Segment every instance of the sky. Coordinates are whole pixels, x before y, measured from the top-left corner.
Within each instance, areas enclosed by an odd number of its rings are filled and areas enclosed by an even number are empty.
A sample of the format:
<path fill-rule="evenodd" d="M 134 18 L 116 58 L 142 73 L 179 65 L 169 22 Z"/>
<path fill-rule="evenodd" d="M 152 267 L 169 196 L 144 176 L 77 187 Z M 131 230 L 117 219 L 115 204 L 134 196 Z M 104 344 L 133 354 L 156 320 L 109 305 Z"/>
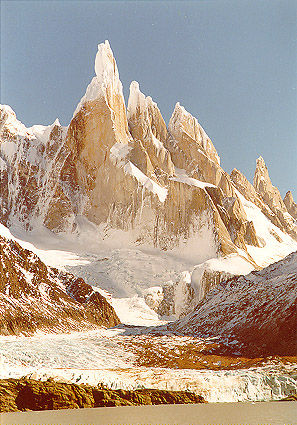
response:
<path fill-rule="evenodd" d="M 291 189 L 296 202 L 297 196 L 297 54 L 297 0 L 203 0 L 191 1 L 7 1 L 1 0 L 1 103 L 9 104 L 26 126 L 51 123 L 58 117 L 62 125 L 68 125 L 76 106 L 94 75 L 94 62 L 98 44 L 108 38 L 116 59 L 127 103 L 130 83 L 134 80 L 139 81 L 141 91 L 156 101 L 167 124 L 178 100 L 197 119 L 212 140 L 220 156 L 223 168 L 228 172 L 237 167 L 252 182 L 257 157 L 262 155 L 269 170 L 272 183 L 280 189 L 282 196 Z"/>

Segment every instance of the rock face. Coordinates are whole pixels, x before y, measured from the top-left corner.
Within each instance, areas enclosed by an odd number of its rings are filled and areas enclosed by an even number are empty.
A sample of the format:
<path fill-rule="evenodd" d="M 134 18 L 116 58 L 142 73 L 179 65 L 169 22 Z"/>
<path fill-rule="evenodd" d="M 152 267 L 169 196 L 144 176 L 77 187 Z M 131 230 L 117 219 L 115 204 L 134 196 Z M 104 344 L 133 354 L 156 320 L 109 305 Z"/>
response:
<path fill-rule="evenodd" d="M 127 390 L 111 390 L 106 388 L 94 387 L 87 385 L 80 385 L 57 382 L 50 380 L 43 382 L 30 379 L 8 379 L 6 380 L 0 380 L 0 412 L 4 412 L 32 410 L 35 411 L 64 409 L 121 406 L 145 405 L 178 404 L 205 403 L 203 397 L 187 391 L 170 391 L 150 389 L 143 389 L 131 391 Z"/>
<path fill-rule="evenodd" d="M 271 222 L 282 230 L 284 230 L 284 228 L 276 214 L 272 211 L 270 207 L 263 201 L 261 197 L 256 191 L 254 187 L 238 169 L 234 169 L 230 175 L 232 182 L 239 192 L 248 200 L 256 205 L 261 211 Z"/>
<path fill-rule="evenodd" d="M 120 322 L 113 308 L 103 296 L 93 290 L 91 286 L 86 284 L 82 279 L 46 266 L 35 254 L 23 248 L 16 242 L 0 236 L 0 335 L 19 334 L 31 335 L 37 330 L 56 332 L 66 332 L 115 326 Z"/>
<path fill-rule="evenodd" d="M 277 188 L 272 185 L 266 165 L 263 158 L 259 157 L 257 160 L 255 173 L 254 178 L 254 186 L 255 190 L 259 193 L 265 202 L 273 209 L 285 211 L 286 208 L 279 192 Z"/>
<path fill-rule="evenodd" d="M 206 296 L 189 315 L 168 326 L 168 330 L 189 335 L 202 336 L 219 336 L 229 347 L 229 351 L 248 356 L 287 355 L 297 355 L 296 329 L 297 325 L 297 251 L 284 259 L 260 271 L 254 271 L 245 276 L 235 277 L 221 283 L 212 290 Z"/>
<path fill-rule="evenodd" d="M 79 231 L 79 217 L 83 216 L 103 230 L 107 236 L 115 229 L 127 232 L 133 244 L 146 244 L 166 250 L 191 245 L 199 246 L 199 255 L 203 250 L 205 259 L 240 253 L 255 267 L 257 262 L 248 251 L 247 246 L 261 247 L 264 243 L 258 238 L 253 221 L 248 219 L 236 188 L 259 206 L 264 214 L 285 232 L 296 237 L 295 225 L 276 189 L 271 184 L 266 168 L 260 160 L 257 166 L 254 191 L 249 183 L 237 178 L 234 173 L 232 178 L 220 167 L 220 159 L 211 141 L 195 117 L 177 103 L 167 128 L 157 104 L 150 98 L 141 93 L 137 82 L 132 82 L 126 111 L 122 88 L 116 63 L 108 41 L 99 45 L 95 61 L 95 74 L 78 106 L 68 127 L 63 129 L 57 120 L 52 126 L 34 126 L 28 129 L 16 119 L 14 112 L 7 106 L 1 107 L 0 124 L 0 192 L 2 209 L 0 213 L 0 221 L 9 226 L 15 224 L 21 225 L 28 230 L 44 226 L 55 232 L 66 232 Z"/>
<path fill-rule="evenodd" d="M 294 201 L 291 191 L 288 191 L 285 196 L 284 201 L 284 203 L 288 211 L 295 220 L 297 220 L 297 205 Z"/>
<path fill-rule="evenodd" d="M 28 129 L 16 119 L 15 114 L 9 106 L 1 106 L 0 115 L 0 200 L 1 204 L 0 215 L 0 222 L 5 225 L 10 225 L 16 222 L 21 223 L 27 231 L 42 223 L 49 228 L 57 231 L 72 230 L 74 220 L 74 216 L 70 202 L 63 190 L 59 178 L 59 174 L 65 160 L 65 130 L 57 119 L 51 126 L 34 126 Z"/>
<path fill-rule="evenodd" d="M 199 159 L 201 153 L 205 153 L 203 154 L 217 165 L 220 165 L 220 159 L 211 141 L 203 129 L 198 122 L 196 118 L 186 111 L 178 102 L 175 106 L 175 108 L 169 122 L 169 131 L 174 140 L 178 141 L 178 149 L 180 149 L 187 158 L 190 163 L 191 159 Z"/>
<path fill-rule="evenodd" d="M 254 185 L 256 192 L 260 195 L 262 199 L 270 208 L 275 214 L 277 216 L 286 232 L 296 239 L 297 239 L 297 226 L 288 211 L 279 191 L 276 187 L 272 185 L 268 172 L 267 168 L 264 161 L 262 157 L 257 158 L 257 163 L 254 178 Z"/>
<path fill-rule="evenodd" d="M 174 165 L 171 159 L 171 155 L 164 146 L 168 136 L 167 128 L 157 104 L 153 101 L 151 97 L 146 97 L 140 91 L 138 82 L 131 82 L 127 113 L 129 129 L 135 145 L 130 153 L 130 160 L 144 173 L 157 181 L 161 184 L 168 184 L 168 178 L 174 176 Z M 141 156 L 146 158 L 148 161 L 142 161 Z"/>

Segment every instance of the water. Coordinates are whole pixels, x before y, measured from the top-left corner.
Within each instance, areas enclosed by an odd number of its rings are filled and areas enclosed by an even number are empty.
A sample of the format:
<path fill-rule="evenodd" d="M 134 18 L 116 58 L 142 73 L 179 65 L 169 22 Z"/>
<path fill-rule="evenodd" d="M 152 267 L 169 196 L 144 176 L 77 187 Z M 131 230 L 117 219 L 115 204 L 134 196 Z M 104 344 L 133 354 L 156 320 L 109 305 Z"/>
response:
<path fill-rule="evenodd" d="M 38 412 L 27 412 L 2 414 L 0 422 L 1 425 L 10 425 L 14 424 L 23 425 L 29 425 L 33 424 L 46 425 L 54 424 L 65 425 L 78 425 L 82 424 L 95 425 L 119 424 L 124 425 L 144 424 L 187 425 L 191 424 L 200 425 L 231 425 L 257 425 L 261 424 L 280 425 L 297 425 L 297 402 L 267 402 L 265 403 L 226 403 L 187 405 L 145 406 L 108 408 L 67 410 Z"/>

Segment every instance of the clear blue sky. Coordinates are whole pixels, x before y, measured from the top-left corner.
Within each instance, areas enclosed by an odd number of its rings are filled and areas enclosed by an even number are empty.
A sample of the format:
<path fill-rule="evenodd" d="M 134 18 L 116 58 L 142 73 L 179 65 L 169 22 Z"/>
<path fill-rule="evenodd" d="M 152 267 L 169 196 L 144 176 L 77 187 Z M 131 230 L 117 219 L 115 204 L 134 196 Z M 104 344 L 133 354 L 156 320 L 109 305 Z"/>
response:
<path fill-rule="evenodd" d="M 251 180 L 254 172 L 256 158 L 261 154 L 267 163 L 273 184 L 277 185 L 283 196 L 289 188 L 297 199 L 297 81 L 297 0 L 211 0 L 187 2 L 163 1 L 91 1 L 5 1 L 1 0 L 1 103 L 9 104 L 17 113 L 17 117 L 27 125 L 52 123 L 57 116 L 63 125 L 68 125 L 77 104 L 94 74 L 94 60 L 98 43 L 108 39 L 115 54 L 127 102 L 130 81 L 137 80 L 142 91 L 157 102 L 167 123 L 177 100 L 197 118 L 211 138 L 219 153 L 224 169 L 229 172 L 236 166 Z"/>

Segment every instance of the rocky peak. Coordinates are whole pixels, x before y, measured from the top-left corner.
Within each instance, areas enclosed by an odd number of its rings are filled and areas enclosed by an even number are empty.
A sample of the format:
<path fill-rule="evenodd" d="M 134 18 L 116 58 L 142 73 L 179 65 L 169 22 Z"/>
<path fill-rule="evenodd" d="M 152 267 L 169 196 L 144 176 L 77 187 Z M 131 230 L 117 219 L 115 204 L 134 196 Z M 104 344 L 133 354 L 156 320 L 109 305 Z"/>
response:
<path fill-rule="evenodd" d="M 273 212 L 277 216 L 285 230 L 295 239 L 297 239 L 297 226 L 292 217 L 288 212 L 285 204 L 277 187 L 273 186 L 269 176 L 268 170 L 265 163 L 263 158 L 260 156 L 257 160 L 255 173 L 254 178 L 254 187 L 257 193 L 261 198 L 270 208 Z"/>
<path fill-rule="evenodd" d="M 291 191 L 288 191 L 285 196 L 284 199 L 284 204 L 285 204 L 288 211 L 290 213 L 293 218 L 297 220 L 297 205 L 294 201 Z"/>
<path fill-rule="evenodd" d="M 116 95 L 123 98 L 122 84 L 120 80 L 117 65 L 108 41 L 106 39 L 105 43 L 99 44 L 95 60 L 94 70 L 96 75 L 88 86 L 85 94 L 78 105 L 73 115 L 74 117 L 84 105 L 86 103 L 98 99 L 103 98 L 109 105 L 112 109 L 112 104 L 113 96 Z"/>
<path fill-rule="evenodd" d="M 92 115 L 88 120 L 93 127 L 96 126 L 95 114 L 101 117 L 101 125 L 105 117 L 107 120 L 107 126 L 110 119 L 114 128 L 114 136 L 119 143 L 128 143 L 130 139 L 126 114 L 125 104 L 123 95 L 122 84 L 120 80 L 117 65 L 108 41 L 106 39 L 105 43 L 98 44 L 98 49 L 95 60 L 95 71 L 96 75 L 88 86 L 85 94 L 79 103 L 74 113 L 72 121 L 70 125 L 70 131 L 69 135 L 73 135 L 77 126 L 82 126 L 82 117 L 88 114 Z M 103 133 L 99 141 L 106 143 Z"/>
<path fill-rule="evenodd" d="M 268 219 L 271 220 L 274 225 L 278 226 L 281 230 L 285 230 L 280 220 L 277 216 L 271 209 L 270 207 L 266 205 L 262 199 L 256 191 L 254 187 L 240 171 L 234 168 L 230 176 L 233 184 L 240 193 L 249 201 L 255 204 Z"/>
<path fill-rule="evenodd" d="M 6 136 L 8 139 L 8 135 L 12 135 L 17 134 L 23 136 L 25 136 L 29 134 L 28 130 L 16 117 L 16 115 L 12 108 L 8 105 L 0 105 L 0 131 L 1 137 Z"/>
<path fill-rule="evenodd" d="M 151 97 L 147 97 L 140 91 L 138 82 L 133 81 L 130 86 L 130 96 L 129 96 L 127 113 L 130 132 L 134 140 L 134 148 L 130 155 L 132 162 L 136 165 L 145 173 L 151 171 L 151 176 L 153 173 L 159 182 L 166 182 L 166 177 L 174 175 L 174 166 L 172 162 L 170 154 L 164 146 L 167 138 L 167 130 L 166 125 L 157 104 L 153 101 Z M 141 165 L 145 163 L 151 165 L 151 170 Z M 145 162 L 140 160 L 139 156 L 147 157 Z M 144 153 L 142 148 L 144 148 Z"/>
<path fill-rule="evenodd" d="M 202 149 L 206 153 L 207 157 L 219 165 L 220 163 L 220 159 L 211 141 L 207 135 L 204 130 L 198 122 L 196 118 L 186 111 L 184 107 L 178 102 L 175 106 L 173 113 L 170 119 L 168 128 L 170 132 L 173 137 L 184 145 L 188 145 L 188 149 L 192 150 Z"/>
<path fill-rule="evenodd" d="M 140 139 L 145 139 L 146 137 L 154 135 L 161 143 L 165 143 L 167 136 L 167 130 L 166 125 L 156 102 L 154 102 L 150 96 L 146 96 L 140 91 L 139 82 L 133 81 L 130 86 L 130 93 L 128 101 L 127 115 L 129 123 L 129 127 L 132 131 L 132 136 L 136 138 L 135 136 L 141 136 Z M 141 124 L 147 128 L 140 128 Z M 133 132 L 137 133 L 134 136 Z"/>
<path fill-rule="evenodd" d="M 3 105 L 0 109 L 1 122 L 0 127 L 0 197 L 1 205 L 0 216 L 1 222 L 5 224 L 20 223 L 28 230 L 36 222 L 42 223 L 46 222 L 52 228 L 47 220 L 54 206 L 59 210 L 59 221 L 64 221 L 59 230 L 70 228 L 65 223 L 72 214 L 69 209 L 66 197 L 62 196 L 59 181 L 59 171 L 65 160 L 65 153 L 64 140 L 67 129 L 61 126 L 58 119 L 50 126 L 37 125 L 27 128 L 17 119 L 15 114 L 10 107 Z M 57 222 L 52 217 L 52 223 L 56 228 Z"/>
<path fill-rule="evenodd" d="M 260 155 L 256 162 L 256 167 L 254 177 L 254 187 L 255 189 L 269 206 L 274 207 L 286 211 L 286 208 L 281 197 L 279 190 L 274 186 L 273 186 L 269 176 L 268 170 L 264 160 Z"/>
<path fill-rule="evenodd" d="M 27 229 L 43 225 L 54 231 L 73 231 L 78 224 L 77 218 L 82 215 L 96 225 L 101 225 L 107 229 L 119 229 L 129 232 L 129 240 L 138 243 L 147 243 L 163 249 L 177 248 L 180 244 L 195 240 L 195 247 L 202 236 L 201 228 L 208 229 L 205 243 L 199 243 L 199 247 L 211 245 L 211 255 L 207 247 L 207 256 L 225 255 L 236 252 L 239 248 L 247 251 L 246 244 L 259 245 L 254 224 L 249 221 L 230 177 L 220 166 L 219 156 L 208 136 L 195 118 L 177 103 L 167 129 L 157 104 L 150 98 L 141 93 L 138 82 L 131 83 L 127 114 L 117 67 L 109 42 L 99 44 L 95 62 L 95 76 L 88 87 L 67 129 L 62 128 L 57 121 L 51 127 L 35 126 L 28 129 L 16 120 L 14 113 L 7 107 L 3 109 L 0 160 L 1 185 L 0 190 L 1 203 L 0 218 L 5 224 L 16 218 Z M 277 216 L 284 224 L 283 229 L 293 234 L 293 222 L 285 208 Z M 255 192 L 254 197 L 265 204 L 264 195 Z"/>

